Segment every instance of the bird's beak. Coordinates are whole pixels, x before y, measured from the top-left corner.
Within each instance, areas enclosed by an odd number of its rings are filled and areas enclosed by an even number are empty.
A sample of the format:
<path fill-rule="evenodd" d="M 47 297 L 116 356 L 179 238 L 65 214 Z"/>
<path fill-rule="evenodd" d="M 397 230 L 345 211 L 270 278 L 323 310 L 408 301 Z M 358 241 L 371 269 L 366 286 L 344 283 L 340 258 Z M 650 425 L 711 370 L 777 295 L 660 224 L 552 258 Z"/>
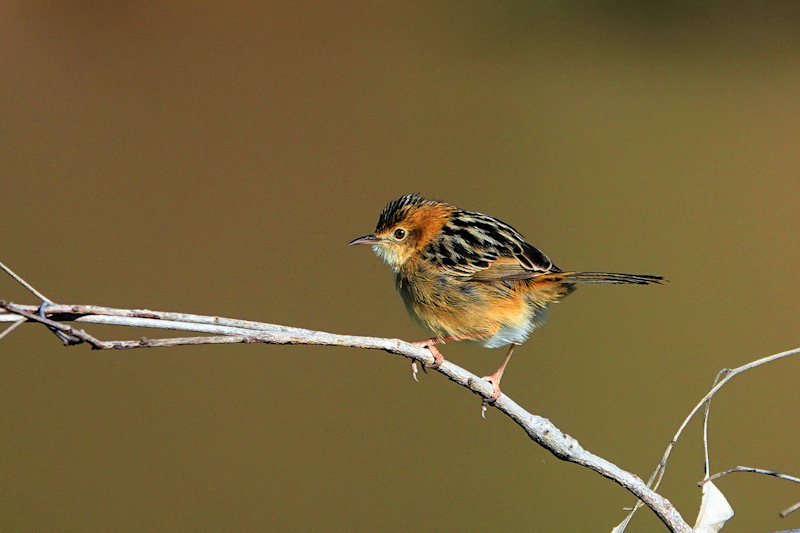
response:
<path fill-rule="evenodd" d="M 355 239 L 348 244 L 348 246 L 357 245 L 373 245 L 378 244 L 382 241 L 373 234 L 371 234 Z"/>

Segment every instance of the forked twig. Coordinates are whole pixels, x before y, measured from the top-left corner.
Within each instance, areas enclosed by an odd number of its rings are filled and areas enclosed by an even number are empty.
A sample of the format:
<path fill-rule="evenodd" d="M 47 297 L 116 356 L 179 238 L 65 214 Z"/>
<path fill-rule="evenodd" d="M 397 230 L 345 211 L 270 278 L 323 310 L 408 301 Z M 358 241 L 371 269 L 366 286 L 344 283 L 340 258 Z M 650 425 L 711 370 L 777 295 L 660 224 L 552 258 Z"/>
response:
<path fill-rule="evenodd" d="M 717 375 L 712 388 L 697 405 L 693 408 L 669 443 L 661 460 L 647 482 L 647 486 L 656 491 L 664 475 L 667 461 L 674 447 L 683 431 L 694 416 L 702 407 L 706 406 L 706 413 L 708 413 L 708 404 L 713 396 L 733 377 L 745 371 L 779 359 L 800 353 L 800 347 L 765 357 L 733 369 L 723 369 Z M 629 518 L 642 506 L 642 501 L 638 501 L 630 511 Z M 706 476 L 708 476 L 708 462 L 707 437 L 705 441 L 706 459 Z M 704 426 L 704 431 L 707 432 L 707 426 Z M 723 374 L 725 378 L 719 379 Z M 786 510 L 792 513 L 793 510 Z"/>
<path fill-rule="evenodd" d="M 800 347 L 765 357 L 733 369 L 723 369 L 719 375 L 726 374 L 704 397 L 694 408 L 686 418 L 673 438 L 670 442 L 661 461 L 648 482 L 648 486 L 652 485 L 653 481 L 657 476 L 658 478 L 653 488 L 656 489 L 664 475 L 667 460 L 674 445 L 685 428 L 696 413 L 731 379 L 735 376 L 745 371 L 788 356 L 800 353 Z"/>

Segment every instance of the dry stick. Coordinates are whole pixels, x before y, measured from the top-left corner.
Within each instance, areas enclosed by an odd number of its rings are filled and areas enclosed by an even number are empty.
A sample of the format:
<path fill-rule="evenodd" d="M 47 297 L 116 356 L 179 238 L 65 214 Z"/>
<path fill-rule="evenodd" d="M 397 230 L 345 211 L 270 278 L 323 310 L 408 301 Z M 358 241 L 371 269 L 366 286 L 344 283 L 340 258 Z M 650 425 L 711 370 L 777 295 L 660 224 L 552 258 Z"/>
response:
<path fill-rule="evenodd" d="M 0 333 L 0 339 L 1 339 L 7 335 L 27 320 L 23 319 L 25 318 L 20 317 L 18 319 L 12 322 L 12 324 Z"/>
<path fill-rule="evenodd" d="M 14 314 L 55 327 L 60 331 L 79 338 L 90 344 L 95 349 L 126 349 L 187 344 L 209 344 L 258 342 L 274 344 L 308 344 L 378 349 L 419 361 L 427 366 L 434 364 L 434 358 L 428 349 L 401 340 L 381 338 L 341 335 L 284 326 L 216 317 L 144 310 L 120 309 L 78 305 L 52 305 L 46 309 L 51 318 L 43 318 L 36 314 L 37 307 L 0 302 L 0 307 Z M 692 530 L 668 500 L 647 487 L 640 478 L 583 449 L 575 439 L 565 434 L 546 419 L 527 412 L 503 393 L 492 405 L 507 415 L 524 429 L 530 438 L 560 459 L 586 467 L 612 480 L 628 490 L 652 509 L 672 532 L 688 533 Z M 141 339 L 137 341 L 101 341 L 82 331 L 60 323 L 58 319 L 74 321 L 204 332 L 216 336 L 167 339 Z M 494 391 L 487 381 L 448 361 L 444 361 L 437 370 L 453 381 L 485 398 L 489 398 Z M 0 321 L 18 320 L 18 316 L 0 314 Z"/>
<path fill-rule="evenodd" d="M 27 289 L 32 293 L 38 298 L 45 302 L 49 302 L 51 301 L 41 293 L 34 288 L 5 265 L 0 261 L 0 269 L 4 270 L 8 274 Z"/>
<path fill-rule="evenodd" d="M 684 421 L 670 443 L 661 461 L 648 482 L 649 487 L 652 483 L 654 478 L 658 474 L 658 480 L 653 487 L 656 490 L 664 474 L 666 463 L 672 448 L 682 432 L 688 424 L 691 419 L 704 404 L 711 399 L 722 386 L 735 376 L 740 373 L 778 359 L 800 353 L 800 348 L 797 348 L 762 358 L 733 369 L 723 369 L 721 373 L 727 372 L 727 375 L 713 387 L 707 395 L 697 404 Z"/>
<path fill-rule="evenodd" d="M 737 466 L 737 467 L 718 473 L 703 480 L 697 485 L 701 486 L 707 482 L 711 481 L 735 472 L 744 472 L 761 474 L 775 477 L 797 483 L 800 483 L 800 478 L 780 473 L 775 471 L 743 466 Z M 800 508 L 800 502 L 799 502 L 779 513 L 782 518 L 784 518 L 793 512 Z"/>
<path fill-rule="evenodd" d="M 785 517 L 797 510 L 800 509 L 800 501 L 792 506 L 781 512 L 780 515 L 781 517 Z"/>
<path fill-rule="evenodd" d="M 719 391 L 722 386 L 739 373 L 762 365 L 781 358 L 800 353 L 800 347 L 790 350 L 762 358 L 733 369 L 724 369 L 719 372 L 715 380 L 715 384 L 709 392 L 694 408 L 686 418 L 668 445 L 662 458 L 647 483 L 647 486 L 656 491 L 665 473 L 666 465 L 669 456 L 677 441 L 685 428 L 696 413 Z M 626 521 L 641 507 L 641 501 L 638 501 L 630 512 Z M 722 380 L 717 383 L 716 382 L 722 374 L 727 374 Z"/>
<path fill-rule="evenodd" d="M 104 348 L 103 342 L 96 339 L 82 330 L 77 330 L 72 327 L 39 315 L 14 304 L 10 304 L 0 301 L 0 306 L 11 312 L 26 318 L 30 321 L 35 321 L 46 325 L 53 330 L 66 334 L 71 335 L 76 338 L 80 339 L 80 341 L 87 342 L 97 349 Z"/>
<path fill-rule="evenodd" d="M 14 272 L 0 261 L 0 269 L 3 270 L 42 301 L 41 310 L 52 301 L 41 293 Z M 57 329 L 51 329 L 62 341 L 66 345 L 70 345 L 79 343 L 82 341 L 74 337 L 69 337 Z M 1 338 L 14 329 L 17 326 L 13 326 L 8 328 L 0 338 Z"/>
<path fill-rule="evenodd" d="M 737 467 L 718 473 L 698 483 L 699 487 L 705 483 L 735 472 L 745 472 L 762 474 L 780 478 L 797 483 L 800 483 L 800 478 L 779 473 L 779 472 L 762 469 L 743 466 L 737 466 Z"/>
<path fill-rule="evenodd" d="M 706 483 L 731 473 L 736 472 L 747 472 L 768 475 L 795 482 L 800 484 L 800 478 L 790 476 L 774 471 L 750 467 L 738 466 L 732 469 L 718 473 L 712 476 L 710 466 L 710 455 L 708 449 L 708 422 L 710 414 L 711 399 L 710 397 L 705 406 L 703 421 L 703 436 L 705 460 L 704 480 L 697 484 L 702 487 Z M 712 385 L 712 388 L 717 385 L 722 376 L 728 373 L 729 369 L 722 369 L 716 376 Z M 779 516 L 784 517 L 796 510 L 795 505 L 781 512 Z"/>
<path fill-rule="evenodd" d="M 703 420 L 703 437 L 705 461 L 704 470 L 704 477 L 707 481 L 711 471 L 710 466 L 710 455 L 708 449 L 708 422 L 710 415 L 711 398 L 709 398 L 705 405 Z M 724 369 L 717 373 L 712 384 L 712 389 L 717 385 L 722 376 L 728 373 L 729 369 Z"/>

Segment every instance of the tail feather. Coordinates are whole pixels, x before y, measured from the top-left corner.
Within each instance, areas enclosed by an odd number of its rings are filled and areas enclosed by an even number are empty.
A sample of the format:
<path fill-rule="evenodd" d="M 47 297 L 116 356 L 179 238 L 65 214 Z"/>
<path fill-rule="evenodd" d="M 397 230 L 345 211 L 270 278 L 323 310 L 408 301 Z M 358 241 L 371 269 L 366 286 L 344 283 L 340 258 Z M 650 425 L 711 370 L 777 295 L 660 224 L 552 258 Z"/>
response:
<path fill-rule="evenodd" d="M 661 284 L 665 279 L 661 276 L 631 274 L 604 272 L 565 272 L 561 274 L 565 283 L 599 283 L 622 284 L 635 284 L 644 285 L 654 283 Z"/>

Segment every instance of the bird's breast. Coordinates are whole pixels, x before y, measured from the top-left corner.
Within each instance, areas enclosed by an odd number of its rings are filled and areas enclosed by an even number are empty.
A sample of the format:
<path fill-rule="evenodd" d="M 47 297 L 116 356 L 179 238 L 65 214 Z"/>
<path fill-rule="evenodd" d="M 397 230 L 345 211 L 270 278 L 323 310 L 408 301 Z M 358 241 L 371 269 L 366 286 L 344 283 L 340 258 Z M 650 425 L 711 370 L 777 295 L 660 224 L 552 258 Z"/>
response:
<path fill-rule="evenodd" d="M 507 283 L 485 283 L 466 280 L 462 277 L 429 270 L 417 270 L 410 276 L 408 270 L 401 270 L 396 274 L 396 285 L 408 312 L 415 321 L 439 337 L 456 337 L 482 340 L 490 347 L 523 342 L 537 321 L 534 317 L 534 310 L 527 304 L 523 295 L 514 291 Z"/>

